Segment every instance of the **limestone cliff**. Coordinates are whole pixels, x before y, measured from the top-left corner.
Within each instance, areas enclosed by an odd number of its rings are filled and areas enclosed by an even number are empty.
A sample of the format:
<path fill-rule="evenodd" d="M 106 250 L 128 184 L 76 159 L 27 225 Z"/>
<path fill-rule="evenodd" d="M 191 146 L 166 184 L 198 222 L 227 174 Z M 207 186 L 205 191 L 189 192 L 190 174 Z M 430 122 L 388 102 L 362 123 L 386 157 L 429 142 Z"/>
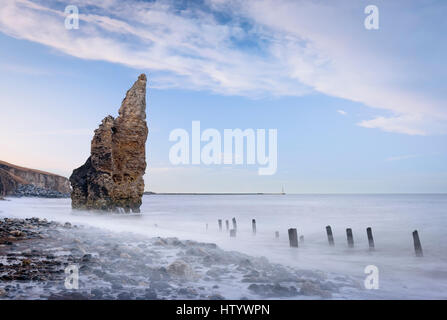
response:
<path fill-rule="evenodd" d="M 143 176 L 146 168 L 145 153 L 145 147 L 148 131 L 146 120 L 146 77 L 143 73 L 127 92 L 119 111 L 119 115 L 116 119 L 111 116 L 104 118 L 95 133 L 91 143 L 91 155 L 87 160 L 84 165 L 74 170 L 70 180 L 73 190 L 71 195 L 73 208 L 82 209 L 93 209 L 118 211 L 122 208 L 126 212 L 138 212 L 144 190 Z"/>
<path fill-rule="evenodd" d="M 54 174 L 34 169 L 25 168 L 2 161 L 0 161 L 0 195 L 6 195 L 13 194 L 18 185 L 33 185 L 40 188 L 57 191 L 65 194 L 71 191 L 69 182 L 67 178 Z"/>

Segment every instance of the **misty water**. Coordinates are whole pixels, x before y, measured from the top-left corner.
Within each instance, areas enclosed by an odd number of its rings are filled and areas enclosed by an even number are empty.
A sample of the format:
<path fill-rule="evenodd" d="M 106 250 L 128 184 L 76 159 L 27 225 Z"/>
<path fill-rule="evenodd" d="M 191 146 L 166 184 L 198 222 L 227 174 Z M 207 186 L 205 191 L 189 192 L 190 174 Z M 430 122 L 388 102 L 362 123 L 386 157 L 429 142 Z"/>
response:
<path fill-rule="evenodd" d="M 339 295 L 334 298 L 401 299 L 408 298 L 447 299 L 447 195 L 146 195 L 143 199 L 140 215 L 102 215 L 72 210 L 68 199 L 11 198 L 7 201 L 0 202 L 0 217 L 16 217 L 20 218 L 35 217 L 102 228 L 115 233 L 119 239 L 119 232 L 126 231 L 149 237 L 176 237 L 180 239 L 214 243 L 224 250 L 234 250 L 257 257 L 265 257 L 270 261 L 299 269 L 352 277 L 360 284 L 357 289 Z M 364 270 L 367 265 L 376 265 L 379 270 L 379 290 L 368 290 L 363 287 Z M 287 228 L 297 228 L 299 236 L 304 236 L 304 241 L 299 243 L 299 248 L 290 248 L 287 235 Z M 418 230 L 425 257 L 415 257 L 412 236 L 413 230 Z M 225 227 L 225 219 L 230 221 L 234 216 L 237 220 L 238 230 L 236 238 L 231 238 Z M 366 227 L 372 227 L 375 243 L 375 251 L 369 251 L 366 233 Z M 329 247 L 325 228 L 331 224 L 336 246 Z M 355 244 L 354 248 L 348 248 L 346 238 L 346 228 L 352 228 Z M 251 219 L 257 219 L 257 235 L 252 234 Z M 223 219 L 223 231 L 219 232 L 217 219 Z M 279 239 L 275 239 L 276 230 L 280 235 Z"/>

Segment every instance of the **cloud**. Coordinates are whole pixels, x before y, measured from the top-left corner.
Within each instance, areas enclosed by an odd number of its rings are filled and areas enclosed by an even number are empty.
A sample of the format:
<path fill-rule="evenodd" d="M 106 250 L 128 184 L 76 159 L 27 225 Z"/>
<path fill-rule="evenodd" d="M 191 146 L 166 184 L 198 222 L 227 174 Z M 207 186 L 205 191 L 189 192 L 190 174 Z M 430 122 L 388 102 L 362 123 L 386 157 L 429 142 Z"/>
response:
<path fill-rule="evenodd" d="M 9 64 L 3 63 L 1 64 L 0 65 L 0 70 L 6 72 L 20 73 L 29 75 L 34 76 L 43 76 L 52 74 L 49 71 L 33 67 L 14 64 Z"/>
<path fill-rule="evenodd" d="M 77 129 L 70 129 L 56 130 L 40 131 L 36 131 L 28 133 L 25 135 L 40 136 L 80 136 L 92 136 L 94 132 L 94 129 L 79 128 Z"/>
<path fill-rule="evenodd" d="M 379 31 L 366 31 L 363 26 L 365 3 L 340 0 L 336 4 L 317 1 L 266 0 L 254 1 L 230 0 L 206 0 L 200 5 L 192 2 L 180 7 L 176 1 L 157 1 L 153 2 L 106 0 L 99 1 L 87 0 L 76 1 L 80 14 L 80 29 L 67 31 L 64 26 L 64 1 L 1 0 L 0 31 L 10 36 L 40 43 L 64 53 L 81 59 L 100 60 L 122 64 L 133 68 L 149 70 L 151 86 L 158 88 L 178 87 L 195 90 L 207 90 L 221 94 L 255 97 L 270 96 L 299 96 L 311 93 L 320 93 L 357 102 L 369 107 L 380 109 L 386 114 L 359 122 L 360 126 L 392 132 L 420 135 L 446 133 L 447 113 L 445 109 L 445 92 L 438 83 L 445 78 L 447 69 L 442 59 L 438 58 L 441 64 L 436 64 L 437 56 L 430 56 L 430 52 L 445 52 L 445 45 L 440 41 L 429 41 L 407 30 L 417 30 L 433 37 L 442 38 L 442 28 L 429 28 L 423 21 L 438 21 L 440 27 L 445 25 L 441 12 L 445 4 L 427 4 L 423 10 L 417 10 L 406 1 L 381 2 L 378 9 L 392 17 L 396 25 L 388 25 L 384 18 Z M 419 45 L 424 48 L 424 54 L 409 49 Z"/>
<path fill-rule="evenodd" d="M 338 113 L 344 116 L 348 114 L 343 110 L 337 110 Z"/>
<path fill-rule="evenodd" d="M 386 161 L 396 161 L 409 159 L 414 158 L 420 157 L 420 155 L 403 155 L 401 156 L 396 156 L 387 158 Z"/>
<path fill-rule="evenodd" d="M 291 82 L 287 76 L 271 78 L 273 73 L 281 71 L 266 58 L 235 48 L 233 40 L 243 42 L 249 31 L 242 30 L 240 26 L 221 24 L 216 21 L 213 15 L 197 10 L 184 9 L 179 14 L 170 2 L 132 2 L 110 1 L 99 3 L 88 1 L 79 1 L 80 25 L 79 30 L 66 30 L 64 26 L 64 13 L 27 0 L 18 0 L 11 2 L 7 1 L 0 12 L 0 31 L 14 37 L 40 43 L 81 59 L 100 60 L 127 65 L 133 68 L 151 70 L 151 86 L 158 88 L 181 87 L 186 89 L 209 90 L 217 93 L 256 96 L 268 94 L 279 95 L 299 95 L 312 91 L 306 86 Z M 83 13 L 88 5 L 94 5 L 102 14 Z"/>
<path fill-rule="evenodd" d="M 421 125 L 423 123 L 418 116 L 414 115 L 404 115 L 406 116 L 392 117 L 376 117 L 375 119 L 362 121 L 357 125 L 367 128 L 378 128 L 388 132 L 393 132 L 404 133 L 410 135 L 426 135 L 426 131 Z"/>

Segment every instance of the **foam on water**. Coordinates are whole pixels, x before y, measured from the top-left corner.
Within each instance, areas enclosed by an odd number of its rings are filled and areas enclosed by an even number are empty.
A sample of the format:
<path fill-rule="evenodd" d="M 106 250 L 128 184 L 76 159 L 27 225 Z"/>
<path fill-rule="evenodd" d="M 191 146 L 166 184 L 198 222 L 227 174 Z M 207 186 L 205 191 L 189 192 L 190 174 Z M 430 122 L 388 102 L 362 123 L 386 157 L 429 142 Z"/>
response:
<path fill-rule="evenodd" d="M 361 290 L 345 298 L 429 298 L 447 299 L 447 293 L 447 195 L 238 195 L 152 195 L 143 197 L 142 215 L 101 215 L 71 210 L 69 199 L 12 198 L 8 201 L 0 201 L 0 217 L 39 217 L 62 222 L 81 223 L 116 231 L 129 231 L 149 236 L 174 237 L 215 243 L 224 249 L 235 250 L 255 256 L 266 256 L 270 261 L 305 269 L 339 273 L 357 278 L 361 281 L 365 278 L 364 267 L 372 264 L 379 268 L 380 290 Z M 305 239 L 298 249 L 289 248 L 286 230 L 294 226 Z M 412 231 L 418 229 L 425 257 L 419 259 L 414 255 Z M 238 229 L 237 238 L 230 238 L 225 229 L 225 219 L 230 221 L 234 216 L 237 220 Z M 372 227 L 376 248 L 373 252 L 369 251 L 366 231 L 366 227 Z M 336 247 L 328 247 L 325 225 L 332 225 Z M 355 247 L 351 249 L 347 246 L 346 231 L 348 227 L 353 229 Z M 251 230 L 251 219 L 257 219 L 257 235 L 253 236 Z M 223 232 L 218 231 L 218 219 L 223 219 Z M 279 231 L 281 237 L 275 240 L 275 231 Z"/>

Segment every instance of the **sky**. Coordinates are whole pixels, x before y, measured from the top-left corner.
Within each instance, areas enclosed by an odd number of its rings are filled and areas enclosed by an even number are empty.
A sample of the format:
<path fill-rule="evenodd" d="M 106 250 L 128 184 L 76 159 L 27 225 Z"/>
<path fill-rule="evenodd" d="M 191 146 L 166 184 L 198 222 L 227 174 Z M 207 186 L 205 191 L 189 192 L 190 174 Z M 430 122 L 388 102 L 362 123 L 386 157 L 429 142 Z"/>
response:
<path fill-rule="evenodd" d="M 157 192 L 280 192 L 283 185 L 288 193 L 447 193 L 447 108 L 446 104 L 447 54 L 447 2 L 442 0 L 396 1 L 370 0 L 366 1 L 270 0 L 137 1 L 99 0 L 58 1 L 0 0 L 0 160 L 68 176 L 87 159 L 94 130 L 106 115 L 115 116 L 126 92 L 141 73 L 148 75 L 147 109 L 149 130 L 145 189 Z M 171 130 L 182 128 L 191 132 L 191 121 L 200 121 L 202 129 L 277 129 L 278 144 L 278 167 L 275 175 L 261 176 L 254 165 L 171 165 L 168 153 L 174 142 L 168 140 Z M 366 6 L 372 4 L 379 9 L 379 29 L 367 30 L 364 25 Z M 79 9 L 79 29 L 65 29 L 65 7 L 73 4 Z"/>

